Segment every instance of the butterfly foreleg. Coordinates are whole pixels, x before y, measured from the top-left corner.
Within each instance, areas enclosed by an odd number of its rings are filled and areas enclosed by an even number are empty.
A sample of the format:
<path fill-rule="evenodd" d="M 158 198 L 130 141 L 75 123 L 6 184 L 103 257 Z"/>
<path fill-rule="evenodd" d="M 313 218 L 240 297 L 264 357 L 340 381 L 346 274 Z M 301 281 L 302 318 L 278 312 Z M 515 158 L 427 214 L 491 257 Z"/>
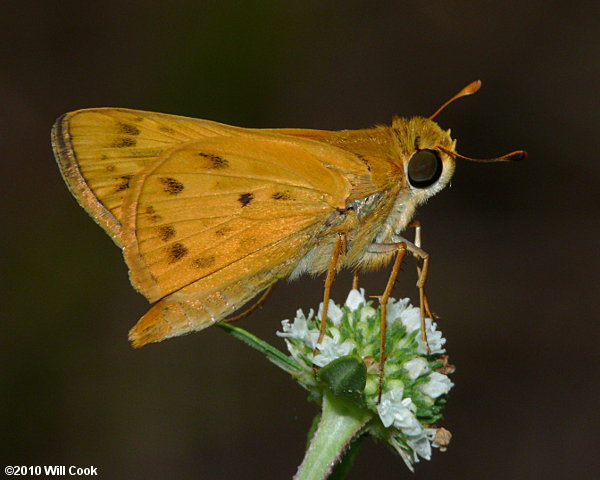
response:
<path fill-rule="evenodd" d="M 422 265 L 417 267 L 418 277 L 416 285 L 418 289 L 419 293 L 421 328 L 422 337 L 427 353 L 430 353 L 430 349 L 427 342 L 426 325 L 425 321 L 426 315 L 433 319 L 426 297 L 424 288 L 427 280 L 429 269 L 429 254 L 417 245 L 407 240 L 399 235 L 394 235 L 393 238 L 394 242 L 405 243 L 409 252 L 418 260 L 422 260 Z M 420 224 L 419 226 L 419 233 L 416 237 L 416 239 L 420 244 Z"/>
<path fill-rule="evenodd" d="M 421 224 L 417 219 L 409 224 L 409 227 L 415 228 L 415 236 L 414 243 L 418 248 L 422 247 L 421 227 L 422 228 Z M 426 293 L 424 288 L 425 280 L 423 280 L 423 294 L 422 303 L 424 310 L 425 315 L 432 319 L 437 318 L 437 315 L 431 311 L 428 301 Z M 422 275 L 422 271 L 421 266 L 417 257 L 417 262 L 416 266 L 418 278 L 420 279 Z"/>

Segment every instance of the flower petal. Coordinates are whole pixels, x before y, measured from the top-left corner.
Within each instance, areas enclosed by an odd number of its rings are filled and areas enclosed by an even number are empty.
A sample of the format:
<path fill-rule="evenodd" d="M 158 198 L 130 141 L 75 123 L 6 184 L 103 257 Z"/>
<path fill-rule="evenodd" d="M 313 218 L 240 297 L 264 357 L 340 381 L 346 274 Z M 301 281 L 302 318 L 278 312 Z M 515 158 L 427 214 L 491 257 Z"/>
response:
<path fill-rule="evenodd" d="M 300 339 L 304 339 L 308 332 L 307 321 L 302 311 L 303 310 L 298 310 L 297 315 L 293 323 L 289 324 L 291 323 L 287 319 L 282 321 L 282 328 L 283 332 L 276 332 L 276 335 L 280 337 L 288 337 Z"/>
<path fill-rule="evenodd" d="M 388 325 L 401 318 L 402 313 L 405 311 L 410 300 L 407 298 L 397 300 L 391 297 L 390 298 L 387 305 L 386 321 Z"/>
<path fill-rule="evenodd" d="M 438 397 L 443 394 L 448 393 L 449 391 L 454 385 L 447 376 L 438 372 L 432 372 L 429 378 L 429 382 L 421 385 L 419 387 L 422 392 L 434 399 Z"/>
<path fill-rule="evenodd" d="M 345 303 L 345 305 L 353 312 L 357 310 L 362 305 L 366 305 L 365 292 L 364 288 L 359 289 L 361 290 L 353 289 L 350 291 Z"/>
<path fill-rule="evenodd" d="M 423 374 L 428 371 L 428 363 L 424 358 L 420 357 L 416 357 L 408 361 L 403 364 L 403 368 L 408 372 L 408 376 L 413 380 L 417 378 Z"/>
<path fill-rule="evenodd" d="M 343 312 L 339 306 L 337 306 L 330 298 L 327 315 L 328 319 L 332 322 L 334 326 L 338 326 L 340 324 L 342 316 L 343 316 Z M 323 303 L 321 302 L 319 309 L 317 318 L 320 320 L 322 319 Z"/>

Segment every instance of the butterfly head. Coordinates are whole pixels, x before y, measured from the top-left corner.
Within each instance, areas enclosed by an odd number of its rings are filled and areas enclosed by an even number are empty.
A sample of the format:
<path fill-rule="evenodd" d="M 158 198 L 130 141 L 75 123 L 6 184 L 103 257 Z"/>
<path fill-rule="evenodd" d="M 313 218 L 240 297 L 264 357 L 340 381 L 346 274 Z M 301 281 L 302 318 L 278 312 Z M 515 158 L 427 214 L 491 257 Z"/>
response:
<path fill-rule="evenodd" d="M 477 92 L 481 86 L 481 82 L 477 80 L 468 85 L 446 102 L 432 115 L 428 118 L 416 117 L 408 119 L 402 118 L 394 118 L 392 124 L 399 155 L 402 160 L 406 185 L 418 203 L 421 203 L 441 190 L 449 183 L 454 172 L 456 158 L 479 162 L 516 161 L 527 158 L 527 152 L 519 150 L 495 158 L 479 159 L 472 158 L 459 154 L 456 150 L 456 140 L 452 139 L 450 130 L 444 130 L 433 120 L 445 107 L 458 98 Z"/>
<path fill-rule="evenodd" d="M 401 118 L 394 118 L 392 126 L 404 173 L 405 187 L 411 191 L 414 196 L 419 198 L 420 203 L 441 190 L 450 182 L 455 168 L 455 158 L 456 140 L 452 139 L 449 130 L 442 130 L 437 123 L 429 119 L 421 117 L 414 117 L 409 119 Z"/>

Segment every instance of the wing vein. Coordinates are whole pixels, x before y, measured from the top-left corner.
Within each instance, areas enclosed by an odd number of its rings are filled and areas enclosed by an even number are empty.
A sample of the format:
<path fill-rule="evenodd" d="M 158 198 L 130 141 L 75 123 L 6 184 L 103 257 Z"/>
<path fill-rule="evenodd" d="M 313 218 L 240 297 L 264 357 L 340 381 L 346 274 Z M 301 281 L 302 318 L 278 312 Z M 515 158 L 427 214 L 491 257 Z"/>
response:
<path fill-rule="evenodd" d="M 251 220 L 247 226 L 240 230 L 236 230 L 234 235 L 230 235 L 224 238 L 222 242 L 228 241 L 251 229 L 255 228 L 255 226 Z M 188 235 L 174 239 L 171 243 L 175 243 L 184 241 L 199 235 L 204 232 L 194 232 Z M 143 255 L 147 255 L 163 248 L 167 244 L 156 247 L 150 250 L 144 251 Z M 203 249 L 198 252 L 194 252 L 194 254 L 201 254 L 212 249 L 215 246 L 211 245 Z M 307 226 L 313 225 L 316 221 L 311 221 Z M 209 230 L 214 227 L 210 227 L 203 231 L 205 232 Z"/>
<path fill-rule="evenodd" d="M 246 180 L 250 179 L 255 180 L 262 182 L 267 182 L 276 185 L 289 186 L 300 189 L 322 192 L 323 191 L 319 189 L 314 187 L 309 187 L 292 183 L 288 183 L 278 182 L 270 178 L 266 177 L 262 177 L 244 174 L 245 175 L 227 175 L 220 173 L 219 174 L 199 172 L 195 172 L 191 174 L 198 175 L 203 175 L 211 177 L 215 177 L 234 178 Z M 162 172 L 161 170 L 160 176 L 169 175 L 175 175 L 183 173 L 181 172 Z"/>

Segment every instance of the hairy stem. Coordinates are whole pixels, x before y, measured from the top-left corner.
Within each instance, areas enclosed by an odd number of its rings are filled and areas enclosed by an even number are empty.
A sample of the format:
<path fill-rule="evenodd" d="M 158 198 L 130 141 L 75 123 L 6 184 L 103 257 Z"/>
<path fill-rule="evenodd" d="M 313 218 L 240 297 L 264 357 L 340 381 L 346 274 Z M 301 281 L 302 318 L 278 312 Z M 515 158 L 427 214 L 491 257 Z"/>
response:
<path fill-rule="evenodd" d="M 366 409 L 361 409 L 352 401 L 343 397 L 337 397 L 327 390 L 323 394 L 323 405 L 320 422 L 307 450 L 304 459 L 293 480 L 315 480 L 328 478 L 333 468 L 340 459 L 351 442 L 362 430 L 373 415 Z"/>

